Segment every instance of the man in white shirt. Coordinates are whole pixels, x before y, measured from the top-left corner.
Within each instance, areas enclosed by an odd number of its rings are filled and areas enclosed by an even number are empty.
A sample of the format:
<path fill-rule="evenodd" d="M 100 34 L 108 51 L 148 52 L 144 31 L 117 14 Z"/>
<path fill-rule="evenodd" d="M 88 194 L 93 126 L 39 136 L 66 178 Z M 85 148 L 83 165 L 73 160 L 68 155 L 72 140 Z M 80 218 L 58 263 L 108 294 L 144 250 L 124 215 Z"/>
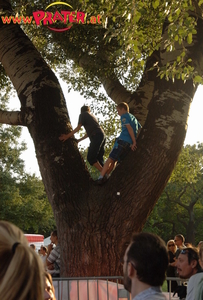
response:
<path fill-rule="evenodd" d="M 53 277 L 60 277 L 60 247 L 58 241 L 57 231 L 55 229 L 51 234 L 50 241 L 51 239 L 51 244 L 48 245 L 48 251 L 46 260 L 47 270 L 52 276 Z M 57 246 L 53 247 L 54 243 Z"/>
<path fill-rule="evenodd" d="M 176 255 L 176 259 L 177 259 L 180 252 L 183 248 L 186 248 L 185 243 L 184 245 L 185 240 L 184 236 L 182 234 L 178 234 L 174 237 L 174 241 L 177 247 Z"/>
<path fill-rule="evenodd" d="M 199 263 L 199 257 L 198 250 L 194 247 L 189 247 L 181 250 L 177 261 L 177 271 L 179 275 L 179 277 L 185 279 L 189 279 L 189 281 L 187 287 L 187 295 L 186 300 L 194 300 L 203 299 L 203 291 L 202 287 L 203 279 L 203 273 L 201 267 Z"/>
<path fill-rule="evenodd" d="M 132 300 L 165 300 L 166 298 L 164 294 L 162 293 L 161 288 L 166 276 L 166 271 L 168 264 L 168 256 L 166 246 L 163 240 L 156 235 L 149 233 L 140 233 L 138 234 L 134 234 L 130 244 L 126 250 L 123 260 L 124 286 L 132 295 Z"/>

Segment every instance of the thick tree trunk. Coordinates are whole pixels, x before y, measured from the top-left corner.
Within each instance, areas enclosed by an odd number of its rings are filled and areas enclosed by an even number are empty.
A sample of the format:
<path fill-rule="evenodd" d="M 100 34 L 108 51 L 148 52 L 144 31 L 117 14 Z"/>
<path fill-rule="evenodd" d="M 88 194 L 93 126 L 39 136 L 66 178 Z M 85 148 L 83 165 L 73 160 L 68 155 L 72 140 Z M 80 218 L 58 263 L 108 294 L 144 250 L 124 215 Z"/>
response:
<path fill-rule="evenodd" d="M 184 83 L 180 80 L 174 82 L 162 80 L 153 72 L 153 88 L 150 93 L 151 97 L 148 108 L 149 112 L 145 123 L 137 142 L 138 147 L 136 152 L 131 152 L 122 164 L 116 168 L 108 182 L 103 186 L 95 186 L 88 173 L 74 141 L 69 140 L 64 143 L 60 142 L 58 138 L 61 133 L 71 129 L 64 98 L 57 79 L 28 39 L 17 25 L 5 25 L 0 27 L 0 59 L 13 83 L 21 102 L 22 114 L 30 116 L 29 121 L 24 117 L 23 123 L 27 125 L 34 142 L 41 173 L 48 197 L 53 209 L 59 235 L 59 239 L 62 251 L 62 264 L 61 274 L 71 276 L 118 275 L 122 272 L 119 260 L 133 231 L 141 231 L 146 220 L 166 184 L 176 162 L 185 138 L 187 118 L 189 109 L 195 90 L 191 80 Z M 198 26 L 199 34 L 191 48 L 191 56 L 197 65 L 201 63 L 202 55 L 202 33 L 203 29 L 202 23 Z M 160 50 L 159 55 L 160 59 L 166 61 L 168 55 Z M 171 61 L 177 53 L 174 53 Z"/>

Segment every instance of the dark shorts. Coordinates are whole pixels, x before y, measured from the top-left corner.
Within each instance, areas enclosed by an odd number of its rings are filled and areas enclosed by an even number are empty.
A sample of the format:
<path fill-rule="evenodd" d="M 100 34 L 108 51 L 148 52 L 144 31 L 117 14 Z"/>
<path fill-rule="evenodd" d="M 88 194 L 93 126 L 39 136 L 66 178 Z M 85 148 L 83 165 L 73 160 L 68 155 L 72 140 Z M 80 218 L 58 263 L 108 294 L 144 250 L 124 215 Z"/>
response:
<path fill-rule="evenodd" d="M 105 136 L 103 132 L 99 132 L 90 137 L 90 145 L 88 149 L 87 159 L 90 164 L 91 165 L 92 165 L 98 161 L 101 165 L 102 167 L 104 163 L 103 157 L 104 153 L 105 140 L 106 140 Z"/>
<path fill-rule="evenodd" d="M 120 162 L 121 161 L 122 161 L 129 152 L 131 148 L 129 143 L 122 140 L 117 139 L 111 152 L 109 156 L 112 160 Z"/>

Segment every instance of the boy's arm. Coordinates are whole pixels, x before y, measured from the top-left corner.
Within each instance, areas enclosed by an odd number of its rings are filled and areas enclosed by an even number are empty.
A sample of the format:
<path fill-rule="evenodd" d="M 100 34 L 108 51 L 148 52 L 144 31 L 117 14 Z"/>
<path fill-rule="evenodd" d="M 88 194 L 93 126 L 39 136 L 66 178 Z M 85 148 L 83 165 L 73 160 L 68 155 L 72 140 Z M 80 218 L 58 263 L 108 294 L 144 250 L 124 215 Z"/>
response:
<path fill-rule="evenodd" d="M 82 125 L 83 124 L 78 124 L 78 125 L 74 130 L 67 134 L 62 134 L 59 138 L 59 140 L 63 141 L 63 142 L 68 139 L 72 137 L 75 133 L 79 131 Z"/>
<path fill-rule="evenodd" d="M 77 140 L 78 143 L 87 138 L 88 137 L 87 132 L 83 137 Z"/>
<path fill-rule="evenodd" d="M 131 148 L 133 151 L 136 150 L 137 146 L 136 145 L 136 141 L 133 129 L 130 124 L 127 124 L 125 125 L 131 138 L 133 142 L 133 145 L 132 143 Z"/>

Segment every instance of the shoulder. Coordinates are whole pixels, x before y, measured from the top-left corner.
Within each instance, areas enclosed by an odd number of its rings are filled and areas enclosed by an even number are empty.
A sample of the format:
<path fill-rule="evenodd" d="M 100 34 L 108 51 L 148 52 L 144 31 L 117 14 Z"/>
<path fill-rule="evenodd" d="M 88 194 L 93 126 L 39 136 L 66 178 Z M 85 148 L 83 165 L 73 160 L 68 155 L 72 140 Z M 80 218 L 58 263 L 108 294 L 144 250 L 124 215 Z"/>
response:
<path fill-rule="evenodd" d="M 141 292 L 136 296 L 134 296 L 136 297 L 132 299 L 135 300 L 166 300 L 166 297 L 162 292 L 160 287 L 151 287 Z"/>
<path fill-rule="evenodd" d="M 60 248 L 58 244 L 50 253 L 49 257 L 46 259 L 50 260 L 54 260 L 59 257 L 60 253 Z"/>
<path fill-rule="evenodd" d="M 129 114 L 128 113 L 129 117 L 131 120 L 132 121 L 135 123 L 139 123 L 136 117 L 130 113 Z"/>
<path fill-rule="evenodd" d="M 86 111 L 84 112 L 83 112 L 78 116 L 82 118 L 83 118 L 91 115 L 90 114 L 90 113 Z"/>
<path fill-rule="evenodd" d="M 192 299 L 194 299 L 194 293 L 200 292 L 200 290 L 202 291 L 203 276 L 203 272 L 199 272 L 201 273 L 197 273 L 190 277 L 189 282 L 188 280 L 187 293 L 187 298 L 186 298 L 187 300 Z"/>
<path fill-rule="evenodd" d="M 60 254 L 60 247 L 58 243 L 54 249 L 52 250 L 56 251 L 54 252 Z"/>
<path fill-rule="evenodd" d="M 122 123 L 126 123 L 130 121 L 130 118 L 129 113 L 124 113 L 126 114 L 121 115 L 121 121 Z"/>
<path fill-rule="evenodd" d="M 189 284 L 193 283 L 191 284 L 197 283 L 197 284 L 201 281 L 202 283 L 203 279 L 203 272 L 198 272 L 200 273 L 197 273 L 190 277 L 188 284 L 191 283 Z"/>

